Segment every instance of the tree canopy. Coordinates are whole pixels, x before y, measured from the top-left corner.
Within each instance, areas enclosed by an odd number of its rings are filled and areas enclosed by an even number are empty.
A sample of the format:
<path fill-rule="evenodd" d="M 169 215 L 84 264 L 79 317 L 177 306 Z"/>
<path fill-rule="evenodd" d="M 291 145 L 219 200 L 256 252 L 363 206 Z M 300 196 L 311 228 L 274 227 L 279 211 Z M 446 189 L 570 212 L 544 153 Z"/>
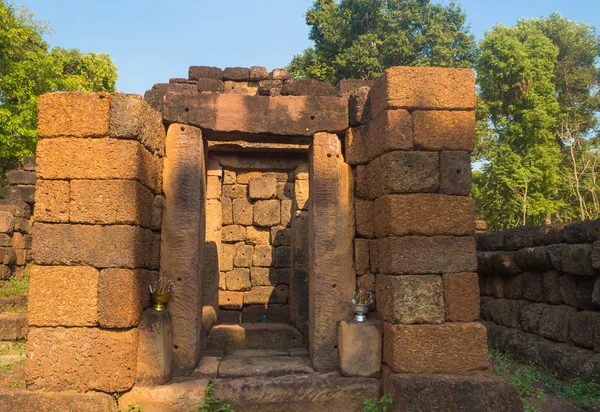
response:
<path fill-rule="evenodd" d="M 483 162 L 482 169 L 474 174 L 474 193 L 480 218 L 487 220 L 493 230 L 529 223 L 535 224 L 599 218 L 598 188 L 599 154 L 598 128 L 600 72 L 597 61 L 600 56 L 600 39 L 592 26 L 568 20 L 557 13 L 547 17 L 529 20 L 521 19 L 514 28 L 498 25 L 488 32 L 480 43 L 480 53 L 475 66 L 479 88 L 478 121 L 478 139 L 474 159 Z"/>
<path fill-rule="evenodd" d="M 0 169 L 5 170 L 13 166 L 25 156 L 34 154 L 37 138 L 36 134 L 37 120 L 37 99 L 41 94 L 55 91 L 114 92 L 117 76 L 117 69 L 107 54 L 83 53 L 76 49 L 51 48 L 42 37 L 50 32 L 49 26 L 35 19 L 34 14 L 23 8 L 17 9 L 4 0 L 0 0 Z"/>
<path fill-rule="evenodd" d="M 466 17 L 461 8 L 451 2 L 447 5 L 431 4 L 429 0 L 323 0 L 316 0 L 306 15 L 306 24 L 311 27 L 309 38 L 314 42 L 314 46 L 295 56 L 289 66 L 292 77 L 315 79 L 334 83 L 345 78 L 373 79 L 379 77 L 387 67 L 396 66 L 472 67 L 476 54 L 476 42 L 465 23 Z"/>

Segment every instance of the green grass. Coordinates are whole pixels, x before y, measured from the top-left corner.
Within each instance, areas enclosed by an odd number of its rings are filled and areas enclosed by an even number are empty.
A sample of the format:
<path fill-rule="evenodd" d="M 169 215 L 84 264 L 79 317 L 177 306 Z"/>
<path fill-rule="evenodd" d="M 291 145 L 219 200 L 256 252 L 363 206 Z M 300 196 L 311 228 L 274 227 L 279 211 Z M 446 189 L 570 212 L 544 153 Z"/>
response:
<path fill-rule="evenodd" d="M 364 408 L 362 412 L 390 412 L 393 407 L 393 399 L 389 396 L 383 395 L 379 400 L 375 399 L 366 399 L 363 403 Z"/>
<path fill-rule="evenodd" d="M 26 346 L 26 341 L 13 341 L 7 344 L 0 346 L 0 356 L 5 355 L 18 355 L 22 356 L 25 352 Z"/>
<path fill-rule="evenodd" d="M 25 363 L 25 359 L 22 359 L 16 362 L 0 362 L 0 372 L 6 374 L 10 372 L 14 369 L 18 367 L 23 367 Z"/>
<path fill-rule="evenodd" d="M 25 276 L 20 277 L 13 277 L 8 280 L 0 289 L 0 297 L 13 296 L 25 296 L 28 294 L 29 286 L 29 277 Z"/>
<path fill-rule="evenodd" d="M 537 412 L 536 408 L 531 404 L 531 399 L 536 398 L 543 404 L 546 400 L 546 392 L 540 387 L 541 385 L 549 391 L 562 397 L 567 401 L 575 406 L 580 407 L 586 403 L 591 402 L 600 402 L 600 386 L 594 382 L 585 382 L 578 378 L 572 379 L 568 381 L 561 381 L 534 366 L 530 366 L 516 365 L 516 360 L 509 354 L 495 350 L 490 350 L 489 355 L 493 371 L 496 375 L 504 377 L 512 382 L 518 390 L 525 407 L 525 412 Z"/>
<path fill-rule="evenodd" d="M 25 384 L 22 382 L 16 380 L 13 380 L 9 383 L 9 387 L 12 388 L 21 388 L 25 387 Z"/>

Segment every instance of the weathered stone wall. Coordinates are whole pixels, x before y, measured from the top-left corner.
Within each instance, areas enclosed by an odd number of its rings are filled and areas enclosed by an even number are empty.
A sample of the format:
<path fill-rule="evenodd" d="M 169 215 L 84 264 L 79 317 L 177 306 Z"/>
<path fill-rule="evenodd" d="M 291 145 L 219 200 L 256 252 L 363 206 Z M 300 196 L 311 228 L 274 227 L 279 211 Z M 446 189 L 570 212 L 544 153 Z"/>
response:
<path fill-rule="evenodd" d="M 208 176 L 209 199 L 220 200 L 222 209 L 221 251 L 219 287 L 219 323 L 261 322 L 264 314 L 267 322 L 290 323 L 291 315 L 288 296 L 291 272 L 292 215 L 304 208 L 308 197 L 307 176 L 294 170 L 265 171 L 259 170 L 235 170 L 227 167 L 222 169 L 222 178 Z"/>
<path fill-rule="evenodd" d="M 137 346 L 137 326 L 143 310 L 149 303 L 148 283 L 158 274 L 162 207 L 161 188 L 165 133 L 159 117 L 138 95 L 56 93 L 42 96 L 39 103 L 39 116 L 35 202 L 32 251 L 36 265 L 32 268 L 29 298 L 29 329 L 26 370 L 28 389 L 118 392 L 132 388 L 135 379 Z"/>
<path fill-rule="evenodd" d="M 205 246 L 203 289 L 203 321 L 206 335 L 215 323 L 230 324 L 262 322 L 265 314 L 267 322 L 292 323 L 295 314 L 301 309 L 308 315 L 308 292 L 302 295 L 289 284 L 295 279 L 302 278 L 302 283 L 307 285 L 307 273 L 303 271 L 301 251 L 307 248 L 308 236 L 297 231 L 295 236 L 293 224 L 295 218 L 308 208 L 308 191 L 307 151 L 292 150 L 277 152 L 271 151 L 265 156 L 257 152 L 235 153 L 210 150 L 210 142 L 207 163 L 207 193 L 206 208 L 207 220 Z M 293 270 L 294 254 L 299 270 Z M 301 252 L 294 253 L 294 244 Z"/>
<path fill-rule="evenodd" d="M 589 360 L 600 350 L 600 221 L 587 221 L 565 225 L 525 226 L 491 234 L 477 234 L 478 267 L 481 295 L 481 313 L 483 319 L 498 325 L 541 337 L 540 341 L 551 341 L 569 344 L 573 349 L 566 358 L 585 358 L 587 354 L 574 348 L 587 349 Z M 496 327 L 490 337 L 490 345 L 506 350 L 517 341 L 533 340 L 514 333 L 510 334 Z M 570 376 L 566 369 L 577 370 L 585 368 L 572 365 L 567 368 L 560 368 L 561 361 L 558 356 L 547 355 L 545 360 L 538 357 L 538 361 L 564 376 Z M 600 381 L 600 368 L 594 368 L 593 374 L 589 369 L 580 374 Z M 541 346 L 531 342 L 530 347 Z"/>
<path fill-rule="evenodd" d="M 34 201 L 35 185 L 36 181 L 35 170 L 35 156 L 30 157 L 25 157 L 20 168 L 15 170 L 12 170 L 7 173 L 7 185 L 2 190 L 2 195 L 3 199 L 19 202 L 25 202 L 31 206 L 33 205 Z"/>
<path fill-rule="evenodd" d="M 357 126 L 350 128 L 346 135 L 346 160 L 354 167 L 356 179 L 355 204 L 356 239 L 354 256 L 359 285 L 367 289 L 375 287 L 377 294 L 377 309 L 383 321 L 384 337 L 383 360 L 395 373 L 444 374 L 461 373 L 487 367 L 486 328 L 475 322 L 479 317 L 479 294 L 476 267 L 474 203 L 469 196 L 471 185 L 470 152 L 473 147 L 475 131 L 475 88 L 473 71 L 399 67 L 389 69 L 372 87 L 364 104 L 357 104 L 355 118 Z M 354 99 L 360 103 L 365 88 Z"/>

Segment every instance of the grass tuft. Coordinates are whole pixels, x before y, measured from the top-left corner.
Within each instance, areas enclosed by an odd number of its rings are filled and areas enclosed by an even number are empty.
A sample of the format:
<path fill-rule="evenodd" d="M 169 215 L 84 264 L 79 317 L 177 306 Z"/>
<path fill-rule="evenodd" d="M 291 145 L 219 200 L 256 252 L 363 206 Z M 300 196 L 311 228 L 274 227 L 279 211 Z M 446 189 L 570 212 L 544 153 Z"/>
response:
<path fill-rule="evenodd" d="M 594 382 L 585 382 L 578 378 L 572 379 L 568 381 L 561 381 L 534 366 L 527 366 L 519 365 L 517 362 L 510 354 L 496 350 L 489 350 L 489 356 L 493 371 L 496 375 L 504 377 L 513 383 L 519 392 L 525 408 L 525 412 L 538 412 L 531 402 L 535 397 L 542 403 L 546 403 L 546 394 L 544 389 L 562 397 L 568 402 L 575 406 L 580 407 L 589 402 L 597 403 L 600 402 L 600 386 Z"/>
<path fill-rule="evenodd" d="M 8 280 L 0 289 L 0 297 L 13 296 L 25 296 L 28 294 L 29 286 L 29 277 L 25 276 L 19 277 L 13 277 Z"/>

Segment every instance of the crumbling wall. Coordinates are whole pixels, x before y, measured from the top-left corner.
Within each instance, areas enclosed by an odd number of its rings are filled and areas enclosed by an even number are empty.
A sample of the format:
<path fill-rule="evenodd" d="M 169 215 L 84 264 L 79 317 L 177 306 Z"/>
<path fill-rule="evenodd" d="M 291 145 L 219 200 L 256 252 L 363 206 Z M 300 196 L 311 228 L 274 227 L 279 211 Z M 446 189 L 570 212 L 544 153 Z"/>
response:
<path fill-rule="evenodd" d="M 236 67 L 223 69 L 206 66 L 190 66 L 188 78 L 171 78 L 168 83 L 158 83 L 145 93 L 144 99 L 157 110 L 161 110 L 164 97 L 168 92 L 188 92 L 234 94 L 253 96 L 302 96 L 306 95 L 325 96 L 337 96 L 339 91 L 329 83 L 312 80 L 292 80 L 287 69 L 276 69 L 270 72 L 265 67 L 255 66 L 248 68 Z"/>
<path fill-rule="evenodd" d="M 135 376 L 137 348 L 137 326 L 143 309 L 149 305 L 148 283 L 157 276 L 159 264 L 162 163 L 165 133 L 157 114 L 138 95 L 55 93 L 40 97 L 38 134 L 41 138 L 37 150 L 37 176 L 32 246 L 35 264 L 32 270 L 29 297 L 29 329 L 26 370 L 28 389 L 118 392 L 132 388 Z"/>
<path fill-rule="evenodd" d="M 478 259 L 478 269 L 481 294 L 481 313 L 484 320 L 490 321 L 490 346 L 513 351 L 516 355 L 529 361 L 535 361 L 564 377 L 580 377 L 600 381 L 600 368 L 594 360 L 594 353 L 600 352 L 600 221 L 588 221 L 565 225 L 525 226 L 491 234 L 482 234 L 477 237 Z M 553 341 L 570 345 L 552 346 L 553 350 L 547 349 Z"/>
<path fill-rule="evenodd" d="M 29 204 L 14 198 L 12 200 L 0 199 L 0 341 L 12 341 L 26 338 L 28 329 L 27 324 L 27 294 L 28 278 L 30 270 L 31 246 L 32 242 L 30 217 L 31 211 Z"/>

